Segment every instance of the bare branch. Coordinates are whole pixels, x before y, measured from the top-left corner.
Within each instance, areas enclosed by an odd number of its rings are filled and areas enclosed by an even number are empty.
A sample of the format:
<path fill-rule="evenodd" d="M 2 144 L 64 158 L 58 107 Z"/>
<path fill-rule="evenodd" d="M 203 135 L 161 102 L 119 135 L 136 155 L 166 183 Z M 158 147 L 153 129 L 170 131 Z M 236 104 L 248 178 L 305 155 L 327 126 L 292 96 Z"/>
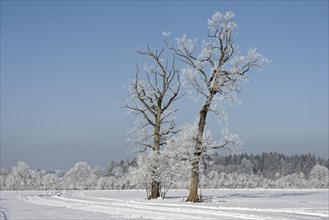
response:
<path fill-rule="evenodd" d="M 136 143 L 136 144 L 144 146 L 145 147 L 141 150 L 140 151 L 140 152 L 144 152 L 147 148 L 150 148 L 154 150 L 154 149 L 151 145 L 139 142 L 135 141 L 134 143 Z"/>
<path fill-rule="evenodd" d="M 129 109 L 133 110 L 142 114 L 143 114 L 144 117 L 150 125 L 155 126 L 154 122 L 149 118 L 145 111 L 146 110 L 141 109 L 137 107 L 133 107 L 126 104 L 125 107 Z"/>

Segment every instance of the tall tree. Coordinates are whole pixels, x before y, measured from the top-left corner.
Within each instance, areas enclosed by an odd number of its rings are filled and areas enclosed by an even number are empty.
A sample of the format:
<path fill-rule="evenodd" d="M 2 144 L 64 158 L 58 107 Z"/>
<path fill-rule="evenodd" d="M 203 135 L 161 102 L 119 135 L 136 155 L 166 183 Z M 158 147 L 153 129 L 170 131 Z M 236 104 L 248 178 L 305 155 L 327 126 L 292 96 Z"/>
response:
<path fill-rule="evenodd" d="M 182 96 L 179 95 L 181 84 L 178 73 L 178 69 L 175 64 L 175 57 L 171 53 L 172 59 L 168 60 L 163 59 L 165 48 L 161 50 L 152 50 L 147 46 L 146 51 L 138 51 L 139 54 L 148 57 L 153 61 L 153 65 L 145 65 L 143 70 L 145 74 L 144 77 L 140 77 L 138 64 L 135 79 L 130 81 L 130 86 L 128 92 L 128 99 L 125 105 L 126 108 L 137 115 L 135 123 L 134 132 L 137 133 L 137 139 L 134 141 L 142 147 L 141 151 L 145 151 L 146 149 L 150 149 L 157 154 L 160 154 L 160 147 L 164 144 L 166 139 L 173 134 L 175 125 L 173 115 L 178 109 L 171 109 L 171 105 Z M 155 159 L 150 164 L 152 172 L 152 180 L 149 199 L 154 199 L 160 196 L 160 183 L 157 171 L 158 166 L 162 166 L 157 161 L 156 157 L 152 157 Z"/>
<path fill-rule="evenodd" d="M 268 59 L 264 58 L 256 49 L 249 49 L 248 54 L 245 56 L 238 54 L 237 47 L 234 43 L 234 31 L 238 26 L 232 21 L 234 14 L 230 12 L 222 14 L 216 11 L 208 21 L 208 31 L 207 40 L 204 40 L 200 50 L 197 49 L 197 41 L 186 37 L 186 35 L 176 38 L 176 44 L 171 45 L 167 44 L 170 49 L 173 50 L 177 58 L 186 64 L 186 68 L 182 70 L 187 85 L 191 86 L 196 95 L 203 99 L 203 103 L 199 112 L 197 135 L 195 136 L 194 159 L 192 162 L 192 168 L 189 195 L 187 201 L 199 201 L 198 192 L 198 180 L 201 155 L 205 152 L 203 149 L 203 138 L 205 131 L 205 127 L 209 111 L 213 111 L 222 118 L 226 118 L 225 104 L 237 101 L 236 96 L 239 92 L 241 83 L 246 82 L 246 73 L 250 71 L 253 67 L 260 67 L 269 62 Z M 220 146 L 216 146 L 219 148 L 226 146 L 231 142 L 225 142 Z"/>

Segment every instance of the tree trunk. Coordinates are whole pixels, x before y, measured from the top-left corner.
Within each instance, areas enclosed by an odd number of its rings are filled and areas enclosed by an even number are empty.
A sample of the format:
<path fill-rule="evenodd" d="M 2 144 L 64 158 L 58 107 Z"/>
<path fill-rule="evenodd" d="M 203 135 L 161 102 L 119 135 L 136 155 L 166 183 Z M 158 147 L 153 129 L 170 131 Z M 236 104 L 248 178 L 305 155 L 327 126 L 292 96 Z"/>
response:
<path fill-rule="evenodd" d="M 159 182 L 155 181 L 153 181 L 151 187 L 151 193 L 149 198 L 147 199 L 158 199 L 156 198 L 160 197 L 160 189 Z"/>
<path fill-rule="evenodd" d="M 194 159 L 192 163 L 191 179 L 190 184 L 189 191 L 189 195 L 186 201 L 195 202 L 201 201 L 198 195 L 198 181 L 199 173 L 200 159 L 202 152 L 202 141 L 207 115 L 209 108 L 209 100 L 207 100 L 206 104 L 203 106 L 199 114 L 198 134 L 197 135 L 194 154 Z"/>
<path fill-rule="evenodd" d="M 160 138 L 161 114 L 161 104 L 160 106 L 157 110 L 157 116 L 155 117 L 154 136 L 154 143 L 153 148 L 159 155 L 160 151 Z M 151 186 L 151 194 L 149 198 L 150 199 L 157 199 L 159 196 L 160 198 L 160 184 L 158 180 L 158 176 L 159 174 L 155 172 L 152 173 L 153 176 Z M 152 168 L 154 169 L 158 168 L 156 167 Z"/>
<path fill-rule="evenodd" d="M 196 161 L 192 164 L 191 181 L 190 179 L 189 195 L 186 201 L 194 202 L 198 202 L 199 201 L 198 190 L 198 184 L 199 170 L 199 166 L 198 161 Z"/>

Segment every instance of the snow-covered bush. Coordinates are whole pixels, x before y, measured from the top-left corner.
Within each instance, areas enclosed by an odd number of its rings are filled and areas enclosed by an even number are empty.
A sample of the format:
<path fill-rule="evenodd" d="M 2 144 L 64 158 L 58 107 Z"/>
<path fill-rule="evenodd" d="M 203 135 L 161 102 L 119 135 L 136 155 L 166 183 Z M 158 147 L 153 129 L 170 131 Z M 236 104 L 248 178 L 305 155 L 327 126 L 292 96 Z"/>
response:
<path fill-rule="evenodd" d="M 155 182 L 159 183 L 160 189 L 160 195 L 163 199 L 167 192 L 171 187 L 180 188 L 182 185 L 182 180 L 186 174 L 182 168 L 186 166 L 183 161 L 178 161 L 169 154 L 167 150 L 163 150 L 159 152 L 151 152 L 146 155 L 139 155 L 137 158 L 137 166 L 129 170 L 129 175 L 131 179 L 132 186 L 135 188 L 145 188 L 148 196 L 150 195 L 152 183 Z"/>

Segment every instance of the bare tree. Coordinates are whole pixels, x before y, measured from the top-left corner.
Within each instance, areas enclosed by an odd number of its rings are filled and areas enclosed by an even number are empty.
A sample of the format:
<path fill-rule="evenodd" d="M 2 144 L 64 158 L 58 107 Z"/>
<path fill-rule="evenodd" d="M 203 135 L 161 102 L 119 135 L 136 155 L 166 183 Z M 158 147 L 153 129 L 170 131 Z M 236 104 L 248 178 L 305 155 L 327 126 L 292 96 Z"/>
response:
<path fill-rule="evenodd" d="M 137 135 L 135 142 L 142 147 L 141 151 L 143 152 L 148 149 L 160 155 L 160 149 L 168 137 L 175 133 L 174 129 L 175 125 L 173 115 L 178 109 L 171 109 L 171 105 L 182 96 L 179 95 L 181 84 L 178 73 L 178 69 L 175 65 L 175 58 L 172 53 L 172 60 L 168 61 L 162 59 L 165 49 L 159 50 L 152 50 L 147 46 L 146 51 L 138 51 L 139 54 L 148 57 L 153 61 L 153 65 L 145 65 L 143 70 L 145 74 L 144 77 L 140 77 L 138 64 L 136 67 L 137 71 L 136 72 L 135 79 L 130 81 L 130 86 L 128 92 L 128 100 L 125 105 L 126 108 L 138 116 L 135 121 L 135 126 L 133 130 Z M 157 168 L 160 164 L 154 161 L 148 165 L 152 167 L 152 180 L 149 199 L 154 199 L 159 197 L 161 184 L 158 177 Z M 155 156 L 153 160 L 157 160 Z"/>
<path fill-rule="evenodd" d="M 254 67 L 260 67 L 269 62 L 268 59 L 264 58 L 256 49 L 249 49 L 248 55 L 244 56 L 237 53 L 237 47 L 234 43 L 234 30 L 238 27 L 232 20 L 234 14 L 230 12 L 222 14 L 216 11 L 208 21 L 208 33 L 207 37 L 208 41 L 204 41 L 201 50 L 197 49 L 196 40 L 188 39 L 186 35 L 176 38 L 176 44 L 169 45 L 166 40 L 167 47 L 174 51 L 176 57 L 181 61 L 186 64 L 186 68 L 182 70 L 187 87 L 191 87 L 193 92 L 198 96 L 204 100 L 199 113 L 197 133 L 195 141 L 194 153 L 192 163 L 192 168 L 189 195 L 187 201 L 195 202 L 199 201 L 198 190 L 198 180 L 201 156 L 206 152 L 203 146 L 203 141 L 208 112 L 212 111 L 222 118 L 227 115 L 223 110 L 226 103 L 236 101 L 236 96 L 240 90 L 240 86 L 246 79 L 246 73 Z M 230 144 L 234 144 L 230 139 L 215 147 L 216 148 L 222 148 L 226 147 Z"/>

